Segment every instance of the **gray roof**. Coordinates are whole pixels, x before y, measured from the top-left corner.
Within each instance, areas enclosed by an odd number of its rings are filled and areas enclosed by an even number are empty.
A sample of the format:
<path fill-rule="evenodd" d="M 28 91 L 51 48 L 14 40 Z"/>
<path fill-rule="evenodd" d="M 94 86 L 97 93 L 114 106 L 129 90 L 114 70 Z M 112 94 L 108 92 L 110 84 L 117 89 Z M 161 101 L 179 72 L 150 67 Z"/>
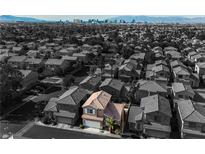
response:
<path fill-rule="evenodd" d="M 187 85 L 179 82 L 176 82 L 172 83 L 172 88 L 175 93 L 184 91 L 188 92 L 192 94 L 196 94 L 195 93 L 190 85 Z"/>
<path fill-rule="evenodd" d="M 155 81 L 143 80 L 139 80 L 138 82 L 139 86 L 139 90 L 142 90 L 152 92 L 167 92 L 167 88 L 164 86 L 159 84 Z"/>
<path fill-rule="evenodd" d="M 174 68 L 173 67 L 173 71 L 175 74 L 186 75 L 190 75 L 189 71 L 183 67 L 179 66 Z"/>
<path fill-rule="evenodd" d="M 195 122 L 201 123 L 205 123 L 205 109 L 201 106 L 197 105 L 193 105 L 192 101 L 190 100 L 186 100 L 180 99 L 182 100 L 175 100 L 175 103 L 177 103 L 179 110 L 181 116 L 184 121 Z"/>
<path fill-rule="evenodd" d="M 154 95 L 142 98 L 141 100 L 140 107 L 144 107 L 144 111 L 145 113 L 149 113 L 158 111 L 166 115 L 171 117 L 172 116 L 171 112 L 170 103 L 169 105 L 169 100 L 164 97 L 157 94 L 155 95 Z"/>
<path fill-rule="evenodd" d="M 62 59 L 48 59 L 45 63 L 45 65 L 63 65 L 61 64 L 65 61 Z"/>
<path fill-rule="evenodd" d="M 128 121 L 130 123 L 135 123 L 137 121 L 142 120 L 143 116 L 143 109 L 137 106 L 131 106 L 129 110 Z"/>
<path fill-rule="evenodd" d="M 57 110 L 57 106 L 56 102 L 58 98 L 51 98 L 47 104 L 44 109 L 44 111 L 51 111 L 56 112 Z"/>
<path fill-rule="evenodd" d="M 26 62 L 36 64 L 40 64 L 42 61 L 42 59 L 33 58 L 29 58 L 24 61 Z"/>
<path fill-rule="evenodd" d="M 100 87 L 109 86 L 113 88 L 119 90 L 117 91 L 121 91 L 122 87 L 123 89 L 124 83 L 119 80 L 110 78 L 106 78 L 102 83 L 100 86 Z"/>
<path fill-rule="evenodd" d="M 85 90 L 76 86 L 74 86 L 72 87 L 59 97 L 58 101 L 56 102 L 59 104 L 63 104 L 76 105 L 78 104 L 86 97 L 87 93 Z"/>
<path fill-rule="evenodd" d="M 87 76 L 84 80 L 80 82 L 80 86 L 81 85 L 85 83 L 89 84 L 93 86 L 95 86 L 100 83 L 101 79 L 101 77 L 97 76 Z"/>
<path fill-rule="evenodd" d="M 13 56 L 7 61 L 12 62 L 22 62 L 26 60 L 26 56 Z"/>

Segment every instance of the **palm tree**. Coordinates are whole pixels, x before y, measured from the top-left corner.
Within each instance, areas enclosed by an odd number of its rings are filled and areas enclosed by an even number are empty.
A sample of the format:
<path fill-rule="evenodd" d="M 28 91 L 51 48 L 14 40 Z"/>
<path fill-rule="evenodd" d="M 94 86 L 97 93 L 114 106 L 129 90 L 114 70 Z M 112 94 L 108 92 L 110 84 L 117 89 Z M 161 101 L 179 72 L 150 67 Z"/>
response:
<path fill-rule="evenodd" d="M 110 133 L 114 130 L 115 122 L 112 117 L 108 117 L 107 119 L 106 117 L 106 124 L 108 125 Z"/>

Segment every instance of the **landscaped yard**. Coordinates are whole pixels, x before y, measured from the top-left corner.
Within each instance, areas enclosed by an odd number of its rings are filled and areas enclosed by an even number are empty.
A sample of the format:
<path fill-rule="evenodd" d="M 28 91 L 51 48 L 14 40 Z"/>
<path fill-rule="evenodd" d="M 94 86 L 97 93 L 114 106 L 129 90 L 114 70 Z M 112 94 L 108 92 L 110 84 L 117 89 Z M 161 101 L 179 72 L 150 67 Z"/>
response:
<path fill-rule="evenodd" d="M 4 133 L 5 134 L 11 133 L 14 134 L 19 131 L 19 130 L 25 126 L 25 124 L 21 123 L 23 124 L 17 123 L 19 124 L 15 123 L 1 122 L 0 123 L 0 139 Z"/>
<path fill-rule="evenodd" d="M 4 120 L 13 121 L 23 121 L 32 120 L 34 118 L 35 112 L 35 104 L 37 103 L 29 102 L 25 104 L 16 110 L 12 112 L 6 117 L 5 116 Z"/>
<path fill-rule="evenodd" d="M 54 128 L 47 127 L 35 125 L 33 127 L 28 130 L 24 135 L 23 133 L 23 137 L 35 139 L 53 139 L 51 138 L 60 139 L 115 139 L 110 137 L 97 135 L 91 134 L 83 133 L 75 131 L 65 130 Z"/>

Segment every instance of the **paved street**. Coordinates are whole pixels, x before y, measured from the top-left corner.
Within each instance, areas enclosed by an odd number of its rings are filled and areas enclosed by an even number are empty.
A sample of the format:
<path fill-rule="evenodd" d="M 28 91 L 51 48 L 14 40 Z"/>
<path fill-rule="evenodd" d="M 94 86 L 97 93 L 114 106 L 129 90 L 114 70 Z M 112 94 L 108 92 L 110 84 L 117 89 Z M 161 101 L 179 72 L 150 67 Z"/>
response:
<path fill-rule="evenodd" d="M 67 130 L 60 129 L 47 127 L 36 125 L 35 125 L 27 131 L 22 137 L 36 139 L 113 139 L 115 138 L 104 136 L 91 134 L 79 132 L 75 131 Z"/>

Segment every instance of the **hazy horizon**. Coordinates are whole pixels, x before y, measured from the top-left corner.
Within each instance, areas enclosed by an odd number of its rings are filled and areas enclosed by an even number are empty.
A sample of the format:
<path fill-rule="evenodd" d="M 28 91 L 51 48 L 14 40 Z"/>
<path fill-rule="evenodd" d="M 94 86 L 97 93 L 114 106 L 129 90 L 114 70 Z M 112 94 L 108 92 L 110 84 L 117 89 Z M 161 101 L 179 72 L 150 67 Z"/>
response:
<path fill-rule="evenodd" d="M 191 18 L 198 17 L 205 17 L 204 15 L 17 15 L 15 16 L 22 17 L 29 17 L 39 19 L 51 21 L 55 21 L 64 20 L 62 21 L 68 20 L 73 21 L 71 20 L 78 19 L 83 20 L 94 19 L 103 20 L 114 17 L 121 16 L 149 16 L 162 17 L 175 16 L 179 16 Z"/>

